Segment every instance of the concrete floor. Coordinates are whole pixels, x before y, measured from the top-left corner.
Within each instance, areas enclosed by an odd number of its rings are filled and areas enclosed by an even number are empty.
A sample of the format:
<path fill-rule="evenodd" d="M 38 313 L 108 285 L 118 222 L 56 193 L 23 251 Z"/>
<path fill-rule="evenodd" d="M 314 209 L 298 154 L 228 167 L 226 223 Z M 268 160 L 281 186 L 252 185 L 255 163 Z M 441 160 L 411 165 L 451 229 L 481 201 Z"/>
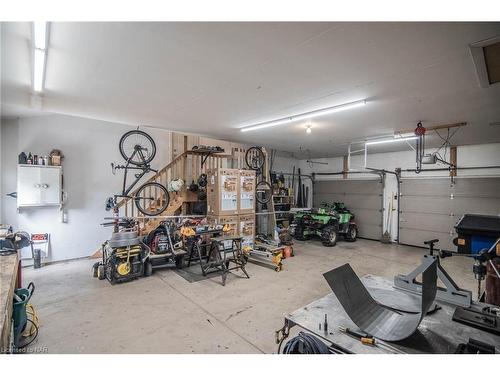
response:
<path fill-rule="evenodd" d="M 277 348 L 274 342 L 274 332 L 283 325 L 283 316 L 323 296 L 331 291 L 321 274 L 348 261 L 359 276 L 371 274 L 392 278 L 395 274 L 409 272 L 418 264 L 425 250 L 403 246 L 382 244 L 375 241 L 359 240 L 355 243 L 339 242 L 335 248 L 324 248 L 319 241 L 298 242 L 294 247 L 296 256 L 285 260 L 283 271 L 278 273 L 261 265 L 249 264 L 247 268 L 251 279 L 241 278 L 241 271 L 229 276 L 225 287 L 221 286 L 219 276 L 190 284 L 171 269 L 158 270 L 150 277 L 112 286 L 107 282 L 92 278 L 91 267 L 95 260 L 83 260 L 53 264 L 34 271 L 31 267 L 23 269 L 24 284 L 34 280 L 36 291 L 32 301 L 37 310 L 41 323 L 39 338 L 32 346 L 43 347 L 50 353 L 274 353 Z M 469 259 L 454 257 L 443 260 L 446 269 L 461 287 L 475 291 L 476 287 L 471 270 L 473 265 Z"/>

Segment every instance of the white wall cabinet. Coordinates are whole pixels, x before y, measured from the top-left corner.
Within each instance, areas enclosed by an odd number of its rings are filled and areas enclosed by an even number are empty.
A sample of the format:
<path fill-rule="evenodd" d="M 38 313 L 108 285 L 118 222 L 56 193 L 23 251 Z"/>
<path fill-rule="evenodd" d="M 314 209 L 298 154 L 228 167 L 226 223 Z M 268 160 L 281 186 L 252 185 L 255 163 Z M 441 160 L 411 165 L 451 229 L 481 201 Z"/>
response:
<path fill-rule="evenodd" d="M 62 167 L 58 166 L 21 165 L 20 165 L 19 164 L 17 174 L 17 208 L 27 207 L 48 206 L 57 206 L 62 204 Z"/>

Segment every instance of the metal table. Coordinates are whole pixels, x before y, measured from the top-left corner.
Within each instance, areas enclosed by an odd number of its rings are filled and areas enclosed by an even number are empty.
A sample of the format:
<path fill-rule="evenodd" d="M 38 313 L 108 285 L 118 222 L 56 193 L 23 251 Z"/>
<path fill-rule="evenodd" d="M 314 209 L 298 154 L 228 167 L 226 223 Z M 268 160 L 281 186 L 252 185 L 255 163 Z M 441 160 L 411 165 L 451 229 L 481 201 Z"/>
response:
<path fill-rule="evenodd" d="M 331 293 L 286 316 L 284 327 L 276 332 L 277 343 L 287 337 L 291 328 L 297 326 L 302 330 L 315 335 L 322 339 L 328 344 L 334 344 L 354 353 L 365 354 L 392 354 L 396 352 L 425 354 L 436 353 L 446 354 L 454 353 L 459 343 L 464 343 L 472 338 L 495 346 L 498 354 L 500 349 L 500 336 L 452 321 L 455 306 L 441 302 L 436 302 L 441 308 L 425 317 L 414 334 L 403 341 L 387 343 L 382 342 L 383 346 L 370 346 L 362 344 L 357 340 L 339 331 L 339 326 L 359 330 L 349 318 L 335 295 Z M 361 278 L 363 283 L 377 301 L 393 307 L 417 305 L 420 301 L 420 297 L 394 288 L 392 281 L 376 276 L 368 275 Z M 323 331 L 324 315 L 328 314 L 328 332 Z M 385 343 L 393 349 L 387 348 Z"/>

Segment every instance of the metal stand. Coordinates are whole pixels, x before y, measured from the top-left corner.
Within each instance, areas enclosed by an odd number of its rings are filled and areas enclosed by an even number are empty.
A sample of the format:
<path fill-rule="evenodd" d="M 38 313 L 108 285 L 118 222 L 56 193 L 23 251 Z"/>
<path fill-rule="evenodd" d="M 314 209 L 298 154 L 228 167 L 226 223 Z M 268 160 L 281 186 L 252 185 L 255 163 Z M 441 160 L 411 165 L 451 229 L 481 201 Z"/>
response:
<path fill-rule="evenodd" d="M 202 268 L 204 275 L 214 272 L 220 272 L 222 277 L 222 285 L 225 286 L 227 275 L 231 270 L 241 269 L 248 279 L 250 278 L 245 268 L 246 261 L 244 258 L 241 248 L 242 237 L 221 237 L 219 238 L 213 238 L 211 244 L 212 244 L 207 255 L 207 263 Z M 229 249 L 225 249 L 224 244 L 227 241 L 231 241 L 231 246 Z M 228 259 L 227 256 L 228 253 L 232 253 L 232 257 Z M 230 266 L 231 261 L 236 266 L 230 267 Z"/>
<path fill-rule="evenodd" d="M 438 240 L 425 241 L 424 243 L 430 246 L 430 254 L 423 256 L 422 264 L 407 275 L 396 275 L 394 278 L 394 286 L 399 289 L 405 290 L 417 294 L 421 294 L 422 290 L 422 284 L 415 279 L 436 259 L 438 263 L 437 275 L 439 280 L 444 284 L 445 288 L 438 286 L 436 297 L 437 300 L 443 301 L 457 306 L 466 307 L 470 307 L 472 302 L 472 292 L 467 290 L 461 289 L 448 274 L 441 265 L 439 261 L 439 257 L 433 255 L 434 249 L 434 243 L 438 242 Z"/>

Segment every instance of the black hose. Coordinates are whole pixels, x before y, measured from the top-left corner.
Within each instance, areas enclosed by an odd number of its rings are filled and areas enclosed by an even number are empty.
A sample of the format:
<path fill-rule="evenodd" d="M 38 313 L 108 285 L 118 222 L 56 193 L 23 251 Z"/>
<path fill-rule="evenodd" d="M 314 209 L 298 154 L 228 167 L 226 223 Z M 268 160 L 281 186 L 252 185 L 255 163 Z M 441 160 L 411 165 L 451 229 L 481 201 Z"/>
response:
<path fill-rule="evenodd" d="M 300 332 L 299 335 L 293 338 L 287 342 L 283 350 L 283 354 L 330 354 L 332 353 L 326 344 L 322 341 L 316 337 L 310 334 L 304 332 Z"/>

